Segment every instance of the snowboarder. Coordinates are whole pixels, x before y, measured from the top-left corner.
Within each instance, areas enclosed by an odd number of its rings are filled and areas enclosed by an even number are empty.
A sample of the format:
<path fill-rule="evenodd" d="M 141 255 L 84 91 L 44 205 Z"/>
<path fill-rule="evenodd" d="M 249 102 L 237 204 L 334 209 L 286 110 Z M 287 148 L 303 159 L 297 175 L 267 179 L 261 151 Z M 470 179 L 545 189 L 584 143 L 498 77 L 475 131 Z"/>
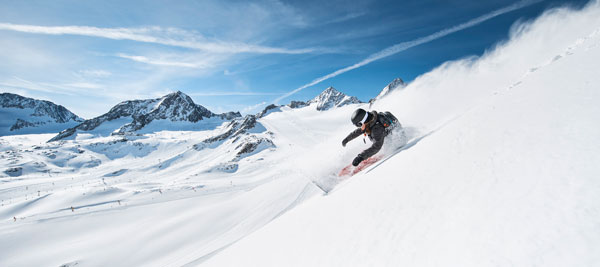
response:
<path fill-rule="evenodd" d="M 350 133 L 341 143 L 345 147 L 348 142 L 363 134 L 368 137 L 373 143 L 371 147 L 358 154 L 354 159 L 352 163 L 353 166 L 357 166 L 364 160 L 376 154 L 382 147 L 384 143 L 384 139 L 391 131 L 395 127 L 400 125 L 397 119 L 389 112 L 376 112 L 375 110 L 368 112 L 361 108 L 359 108 L 352 114 L 351 121 L 358 128 Z"/>

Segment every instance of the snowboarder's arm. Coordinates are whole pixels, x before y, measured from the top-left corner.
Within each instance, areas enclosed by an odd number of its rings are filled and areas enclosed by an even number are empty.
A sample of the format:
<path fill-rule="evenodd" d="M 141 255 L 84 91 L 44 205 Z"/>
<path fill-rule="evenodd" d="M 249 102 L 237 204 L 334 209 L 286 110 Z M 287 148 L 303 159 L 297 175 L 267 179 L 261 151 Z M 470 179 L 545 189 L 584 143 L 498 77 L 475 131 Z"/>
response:
<path fill-rule="evenodd" d="M 345 146 L 345 144 L 354 139 L 362 134 L 362 132 L 361 128 L 357 128 L 348 135 L 342 142 L 343 146 Z"/>
<path fill-rule="evenodd" d="M 384 141 L 385 134 L 384 130 L 385 131 L 383 127 L 379 126 L 380 127 L 373 127 L 371 135 L 374 141 L 373 145 L 369 148 L 360 153 L 358 156 L 364 159 L 366 159 L 376 154 L 382 148 Z"/>

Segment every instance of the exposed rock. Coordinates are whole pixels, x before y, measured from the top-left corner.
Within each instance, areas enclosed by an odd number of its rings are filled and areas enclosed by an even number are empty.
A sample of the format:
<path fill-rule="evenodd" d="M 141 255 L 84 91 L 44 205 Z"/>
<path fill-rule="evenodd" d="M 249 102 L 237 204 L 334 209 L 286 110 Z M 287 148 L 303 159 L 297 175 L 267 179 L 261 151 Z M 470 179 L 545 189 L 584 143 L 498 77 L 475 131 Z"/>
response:
<path fill-rule="evenodd" d="M 291 101 L 291 102 L 288 106 L 293 109 L 300 108 L 308 106 L 308 104 L 306 102 L 302 101 Z"/>
<path fill-rule="evenodd" d="M 233 173 L 237 171 L 239 167 L 240 166 L 236 163 L 232 162 L 229 162 L 225 163 L 219 164 L 211 169 L 210 172 L 216 172 L 214 171 L 220 172 Z"/>
<path fill-rule="evenodd" d="M 236 155 L 237 158 L 241 158 L 246 154 L 256 153 L 268 148 L 275 147 L 274 143 L 269 139 L 263 137 L 259 137 L 252 135 L 250 135 L 241 142 L 236 148 L 238 151 Z"/>
<path fill-rule="evenodd" d="M 382 90 L 377 96 L 369 101 L 370 105 L 371 105 L 376 101 L 380 99 L 391 92 L 397 90 L 402 89 L 407 86 L 401 78 L 396 78 L 390 83 L 385 87 Z"/>
<path fill-rule="evenodd" d="M 5 171 L 3 172 L 12 177 L 17 177 L 22 175 L 23 169 L 22 167 L 13 167 L 15 168 L 10 168 L 5 170 Z"/>
<path fill-rule="evenodd" d="M 10 131 L 14 131 L 27 127 L 34 127 L 45 124 L 45 122 L 38 122 L 32 123 L 21 119 L 17 119 L 16 123 L 11 126 Z"/>
<path fill-rule="evenodd" d="M 48 142 L 61 140 L 74 134 L 78 131 L 90 131 L 96 128 L 105 122 L 128 117 L 132 118 L 132 122 L 124 125 L 117 129 L 113 134 L 131 134 L 143 128 L 155 120 L 184 121 L 196 123 L 206 118 L 217 117 L 228 120 L 241 117 L 240 112 L 231 112 L 220 114 L 214 114 L 203 106 L 195 104 L 191 98 L 182 92 L 178 91 L 157 99 L 139 100 L 124 101 L 115 106 L 107 113 L 93 119 L 87 120 L 75 127 L 64 130 Z"/>
<path fill-rule="evenodd" d="M 257 114 L 257 118 L 261 118 L 269 114 L 270 113 L 275 111 L 280 110 L 280 106 L 273 104 L 269 105 L 268 105 L 264 110 Z"/>
<path fill-rule="evenodd" d="M 225 112 L 227 113 L 218 114 L 219 117 L 224 120 L 232 120 L 236 118 L 242 117 L 241 113 L 239 112 Z"/>
<path fill-rule="evenodd" d="M 236 137 L 247 132 L 249 130 L 255 127 L 257 123 L 256 119 L 257 119 L 255 115 L 248 115 L 242 119 L 235 120 L 230 122 L 226 127 L 226 129 L 223 133 L 213 137 L 205 139 L 202 143 L 206 144 L 210 144 L 216 142 L 226 140 L 226 139 Z M 204 146 L 200 144 L 194 146 L 195 149 L 200 150 L 204 148 Z"/>
<path fill-rule="evenodd" d="M 31 116 L 38 117 L 42 117 L 46 116 L 52 118 L 55 123 L 64 123 L 72 121 L 84 121 L 82 119 L 61 105 L 57 105 L 49 101 L 43 100 L 38 100 L 21 96 L 16 94 L 6 93 L 2 93 L 0 96 L 0 107 L 5 108 L 34 109 Z"/>
<path fill-rule="evenodd" d="M 155 104 L 149 112 L 144 112 L 136 114 L 132 114 L 133 120 L 132 122 L 121 127 L 116 133 L 121 134 L 129 132 L 134 132 L 141 129 L 154 120 L 163 120 L 167 119 L 173 121 L 182 121 L 197 122 L 205 118 L 211 117 L 216 115 L 200 105 L 196 105 L 190 97 L 179 91 L 158 99 L 154 100 Z M 142 110 L 148 110 L 145 106 Z"/>
<path fill-rule="evenodd" d="M 352 104 L 363 103 L 357 98 L 352 96 L 348 96 L 338 91 L 334 87 L 329 87 L 316 97 L 308 102 L 308 105 L 316 104 L 317 110 L 321 111 L 330 109 L 336 107 L 340 107 L 345 105 Z"/>
<path fill-rule="evenodd" d="M 53 103 L 49 101 L 33 99 L 10 93 L 2 93 L 0 96 L 0 113 L 4 117 L 0 122 L 0 135 L 26 134 L 35 133 L 55 133 L 63 129 L 74 126 L 83 121 L 83 119 L 74 114 L 62 106 Z"/>

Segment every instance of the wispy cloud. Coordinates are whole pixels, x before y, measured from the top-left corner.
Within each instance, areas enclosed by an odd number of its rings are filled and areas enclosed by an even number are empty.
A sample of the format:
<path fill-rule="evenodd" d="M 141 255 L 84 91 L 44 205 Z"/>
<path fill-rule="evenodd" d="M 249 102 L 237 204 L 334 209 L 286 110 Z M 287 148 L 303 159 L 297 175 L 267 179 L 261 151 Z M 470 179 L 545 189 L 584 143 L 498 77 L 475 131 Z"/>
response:
<path fill-rule="evenodd" d="M 72 87 L 86 89 L 98 89 L 103 88 L 103 85 L 99 84 L 83 82 L 79 82 L 81 83 L 69 83 L 64 85 L 67 87 Z"/>
<path fill-rule="evenodd" d="M 102 78 L 108 77 L 112 75 L 112 73 L 108 71 L 104 70 L 93 70 L 88 69 L 84 70 L 81 70 L 76 73 L 78 74 L 85 77 Z"/>
<path fill-rule="evenodd" d="M 461 24 L 448 28 L 442 30 L 427 36 L 422 37 L 414 40 L 397 44 L 386 48 L 369 56 L 363 60 L 353 65 L 343 68 L 331 73 L 313 80 L 309 83 L 302 86 L 277 98 L 274 102 L 278 103 L 282 100 L 304 89 L 349 71 L 366 65 L 372 62 L 398 53 L 419 45 L 430 42 L 448 35 L 477 25 L 488 20 L 506 13 L 529 6 L 544 0 L 523 0 L 509 6 L 499 9 L 471 20 Z"/>
<path fill-rule="evenodd" d="M 0 86 L 8 87 L 18 89 L 25 89 L 39 92 L 50 93 L 55 93 L 67 95 L 73 95 L 77 94 L 78 89 L 73 86 L 65 85 L 61 85 L 44 82 L 36 82 L 17 77 L 12 77 L 11 79 L 0 81 Z"/>
<path fill-rule="evenodd" d="M 296 49 L 292 49 L 264 46 L 255 45 L 237 42 L 210 41 L 199 34 L 175 28 L 150 27 L 138 28 L 103 28 L 87 26 L 48 26 L 26 25 L 6 23 L 0 23 L 0 30 L 6 30 L 29 33 L 53 35 L 75 35 L 95 37 L 117 40 L 127 40 L 178 47 L 194 49 L 215 53 L 247 53 L 270 54 L 301 54 L 315 52 L 314 48 Z"/>
<path fill-rule="evenodd" d="M 121 53 L 117 55 L 118 57 L 132 60 L 138 62 L 154 65 L 165 66 L 177 67 L 194 68 L 208 68 L 213 66 L 205 62 L 189 62 L 173 61 L 157 59 L 153 59 L 143 56 L 129 55 Z"/>
<path fill-rule="evenodd" d="M 362 11 L 360 12 L 356 12 L 345 15 L 344 16 L 335 18 L 328 21 L 324 22 L 324 24 L 334 23 L 338 23 L 343 22 L 357 18 L 358 18 L 367 14 L 366 12 Z"/>

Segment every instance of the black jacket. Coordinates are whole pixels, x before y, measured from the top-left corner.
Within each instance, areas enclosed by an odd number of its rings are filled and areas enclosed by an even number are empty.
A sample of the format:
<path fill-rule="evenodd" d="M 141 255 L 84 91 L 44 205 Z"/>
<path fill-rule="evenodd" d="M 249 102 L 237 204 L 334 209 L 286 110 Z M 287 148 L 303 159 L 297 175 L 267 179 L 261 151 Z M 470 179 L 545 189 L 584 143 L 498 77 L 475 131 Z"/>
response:
<path fill-rule="evenodd" d="M 344 144 L 354 139 L 362 134 L 367 134 L 370 139 L 373 143 L 371 147 L 363 151 L 357 155 L 365 159 L 366 159 L 376 154 L 382 147 L 384 142 L 384 138 L 387 134 L 384 126 L 379 122 L 377 112 L 374 111 L 370 112 L 375 117 L 367 123 L 367 128 L 364 132 L 360 127 L 351 132 L 343 141 Z"/>

